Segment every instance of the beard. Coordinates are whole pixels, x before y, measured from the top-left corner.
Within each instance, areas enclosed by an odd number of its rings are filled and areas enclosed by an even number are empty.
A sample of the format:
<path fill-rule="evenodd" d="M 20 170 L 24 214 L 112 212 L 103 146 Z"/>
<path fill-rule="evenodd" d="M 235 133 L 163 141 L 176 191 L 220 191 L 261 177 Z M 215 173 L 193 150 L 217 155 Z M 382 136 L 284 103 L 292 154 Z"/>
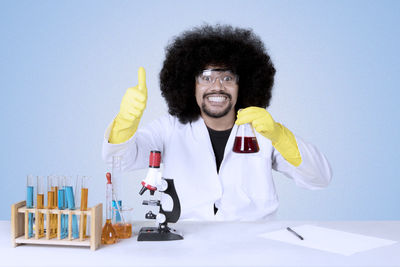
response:
<path fill-rule="evenodd" d="M 216 111 L 210 110 L 207 106 L 203 100 L 203 102 L 201 106 L 201 110 L 208 116 L 214 118 L 219 118 L 223 117 L 229 113 L 232 108 L 232 106 L 231 99 L 232 99 L 231 95 L 223 93 L 223 95 L 224 95 L 228 98 L 229 102 L 226 108 L 220 111 Z M 207 94 L 203 96 L 203 99 L 206 99 L 207 96 L 211 94 Z"/>
<path fill-rule="evenodd" d="M 214 118 L 220 118 L 228 114 L 229 112 L 232 108 L 232 104 L 230 102 L 229 104 L 224 110 L 220 111 L 213 111 L 209 110 L 204 102 L 203 103 L 201 108 L 204 113 L 208 116 Z"/>

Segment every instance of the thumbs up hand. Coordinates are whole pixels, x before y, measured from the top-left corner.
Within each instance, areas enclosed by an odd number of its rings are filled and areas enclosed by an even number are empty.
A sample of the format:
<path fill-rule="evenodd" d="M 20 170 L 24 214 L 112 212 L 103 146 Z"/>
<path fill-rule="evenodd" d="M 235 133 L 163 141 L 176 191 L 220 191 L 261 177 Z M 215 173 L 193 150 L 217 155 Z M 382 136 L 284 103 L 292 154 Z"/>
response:
<path fill-rule="evenodd" d="M 134 87 L 128 88 L 125 94 L 122 99 L 120 106 L 120 110 L 115 120 L 110 134 L 109 141 L 110 143 L 117 144 L 122 143 L 128 140 L 133 136 L 136 131 L 140 121 L 142 115 L 146 106 L 147 98 L 146 75 L 143 67 L 140 67 L 138 71 L 138 85 Z"/>
<path fill-rule="evenodd" d="M 138 71 L 138 81 L 139 81 L 138 85 L 134 87 L 128 88 L 125 94 L 122 99 L 118 116 L 127 121 L 133 122 L 136 118 L 137 119 L 141 117 L 146 106 L 147 98 L 146 76 L 144 68 L 140 67 Z"/>

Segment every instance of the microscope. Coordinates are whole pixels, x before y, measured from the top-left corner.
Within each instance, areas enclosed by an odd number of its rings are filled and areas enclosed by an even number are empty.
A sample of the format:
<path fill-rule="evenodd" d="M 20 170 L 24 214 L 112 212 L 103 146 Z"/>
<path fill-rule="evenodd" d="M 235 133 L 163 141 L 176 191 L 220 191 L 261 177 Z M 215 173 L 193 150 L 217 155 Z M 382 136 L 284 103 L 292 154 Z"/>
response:
<path fill-rule="evenodd" d="M 145 227 L 141 228 L 137 239 L 139 241 L 161 241 L 180 240 L 184 238 L 174 229 L 168 227 L 168 223 L 174 223 L 178 221 L 181 211 L 179 199 L 175 189 L 173 179 L 162 178 L 160 167 L 161 157 L 161 151 L 151 151 L 150 154 L 149 165 L 149 169 L 145 179 L 141 182 L 142 188 L 139 193 L 141 196 L 148 189 L 152 197 L 157 189 L 158 191 L 171 197 L 173 204 L 173 209 L 169 211 L 163 210 L 162 201 L 158 200 L 144 200 L 142 204 L 152 206 L 159 206 L 159 212 L 157 215 L 150 211 L 146 213 L 145 218 L 148 219 L 155 219 L 158 224 L 158 227 Z"/>

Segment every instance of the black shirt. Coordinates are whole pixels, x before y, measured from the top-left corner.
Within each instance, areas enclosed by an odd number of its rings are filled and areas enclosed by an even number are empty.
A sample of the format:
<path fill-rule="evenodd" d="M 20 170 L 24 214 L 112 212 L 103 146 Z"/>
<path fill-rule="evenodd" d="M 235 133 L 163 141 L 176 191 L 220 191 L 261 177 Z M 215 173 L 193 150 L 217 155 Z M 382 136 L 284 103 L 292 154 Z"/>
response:
<path fill-rule="evenodd" d="M 221 131 L 217 131 L 207 127 L 210 137 L 215 156 L 216 162 L 217 172 L 219 172 L 220 165 L 222 161 L 223 160 L 225 147 L 230 135 L 232 128 L 227 130 Z M 218 210 L 214 204 L 214 213 L 215 215 Z"/>
<path fill-rule="evenodd" d="M 224 152 L 226 144 L 229 138 L 230 133 L 232 129 L 232 128 L 227 130 L 221 131 L 217 131 L 207 127 L 210 137 L 215 156 L 216 160 L 217 172 L 219 172 L 220 165 L 222 161 L 224 156 Z"/>

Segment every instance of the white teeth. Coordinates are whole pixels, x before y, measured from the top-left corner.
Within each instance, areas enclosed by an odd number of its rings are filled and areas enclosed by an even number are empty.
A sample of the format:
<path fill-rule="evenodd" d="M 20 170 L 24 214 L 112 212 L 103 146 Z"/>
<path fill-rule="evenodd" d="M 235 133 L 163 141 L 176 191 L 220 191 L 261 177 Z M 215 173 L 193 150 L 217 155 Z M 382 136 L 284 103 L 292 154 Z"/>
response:
<path fill-rule="evenodd" d="M 208 97 L 208 100 L 212 102 L 222 102 L 226 100 L 226 97 L 220 96 L 212 96 Z"/>

